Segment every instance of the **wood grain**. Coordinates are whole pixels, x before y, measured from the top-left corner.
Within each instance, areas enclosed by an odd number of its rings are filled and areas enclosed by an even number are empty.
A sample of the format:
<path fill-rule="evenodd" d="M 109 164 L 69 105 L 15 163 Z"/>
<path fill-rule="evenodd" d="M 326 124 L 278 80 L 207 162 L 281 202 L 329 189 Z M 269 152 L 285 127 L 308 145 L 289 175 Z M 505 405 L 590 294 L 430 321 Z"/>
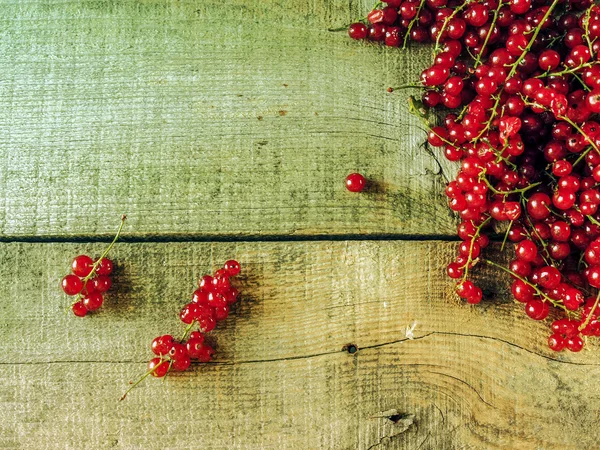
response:
<path fill-rule="evenodd" d="M 452 242 L 380 242 L 208 243 L 117 244 L 113 256 L 118 265 L 113 292 L 99 313 L 81 320 L 62 312 L 67 301 L 57 286 L 72 256 L 84 250 L 94 255 L 103 247 L 99 244 L 0 244 L 0 349 L 3 355 L 0 372 L 0 448 L 289 449 L 569 449 L 596 448 L 600 392 L 594 380 L 600 375 L 599 346 L 592 344 L 581 354 L 553 353 L 546 348 L 547 324 L 525 319 L 521 306 L 508 300 L 505 282 L 479 268 L 481 282 L 493 295 L 480 306 L 471 308 L 453 297 L 451 283 L 441 275 L 454 250 Z M 244 297 L 232 316 L 212 334 L 219 351 L 214 363 L 195 366 L 191 371 L 170 377 L 164 382 L 149 379 L 120 404 L 117 400 L 131 379 L 144 370 L 153 336 L 182 329 L 175 315 L 193 289 L 196 278 L 231 256 L 239 259 L 245 268 L 239 281 Z M 413 413 L 415 421 L 406 428 L 383 416 Z M 405 338 L 405 327 L 417 320 L 413 341 Z M 342 348 L 351 342 L 360 349 L 353 356 Z"/>
<path fill-rule="evenodd" d="M 452 234 L 454 223 L 441 195 L 445 174 L 453 169 L 439 163 L 420 146 L 426 140 L 417 120 L 407 113 L 407 90 L 389 95 L 385 88 L 415 81 L 429 57 L 428 48 L 416 47 L 407 52 L 351 41 L 346 34 L 326 31 L 363 15 L 369 3 L 316 0 L 241 2 L 206 1 L 111 0 L 5 2 L 0 11 L 0 63 L 3 68 L 0 93 L 0 234 L 5 238 L 109 235 L 122 212 L 129 214 L 131 231 L 138 236 L 209 236 L 418 235 Z M 376 182 L 368 194 L 352 195 L 342 187 L 346 174 L 358 170 Z"/>

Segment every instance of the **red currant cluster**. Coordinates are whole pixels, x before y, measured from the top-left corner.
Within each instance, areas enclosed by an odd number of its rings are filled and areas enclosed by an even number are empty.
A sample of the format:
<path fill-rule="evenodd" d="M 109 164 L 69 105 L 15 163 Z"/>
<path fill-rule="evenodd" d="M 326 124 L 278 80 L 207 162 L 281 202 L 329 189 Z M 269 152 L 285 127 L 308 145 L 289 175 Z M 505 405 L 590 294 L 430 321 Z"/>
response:
<path fill-rule="evenodd" d="M 103 293 L 107 292 L 110 288 L 112 283 L 110 275 L 113 269 L 113 265 L 112 261 L 106 258 L 102 258 L 95 261 L 90 257 L 86 255 L 79 255 L 73 261 L 71 266 L 73 274 L 66 275 L 62 280 L 62 288 L 65 293 L 70 296 L 77 295 L 77 299 L 71 304 L 71 309 L 74 314 L 79 317 L 83 317 L 89 312 L 99 309 L 103 303 Z"/>
<path fill-rule="evenodd" d="M 171 335 L 158 336 L 152 341 L 151 348 L 156 357 L 150 360 L 148 364 L 148 371 L 128 389 L 121 399 L 122 401 L 133 388 L 149 375 L 159 378 L 165 377 L 172 368 L 176 371 L 184 371 L 190 367 L 192 358 L 204 363 L 210 361 L 214 352 L 214 348 L 204 341 L 205 334 L 213 330 L 216 326 L 217 321 L 225 320 L 229 314 L 231 305 L 238 300 L 239 290 L 232 286 L 230 279 L 239 274 L 241 269 L 239 263 L 234 260 L 229 260 L 211 276 L 205 275 L 198 282 L 199 287 L 193 294 L 191 302 L 184 306 L 179 315 L 181 321 L 187 326 L 181 339 L 177 340 Z M 197 330 L 192 331 L 195 326 Z"/>
<path fill-rule="evenodd" d="M 365 22 L 352 23 L 348 31 L 351 38 L 381 41 L 390 46 L 397 46 L 409 40 L 434 43 L 433 64 L 421 73 L 422 97 L 412 100 L 411 108 L 429 128 L 428 144 L 441 147 L 447 160 L 460 162 L 458 173 L 445 189 L 450 208 L 460 216 L 458 256 L 447 268 L 448 275 L 457 281 L 457 293 L 470 304 L 482 301 L 483 291 L 469 279 L 469 271 L 481 260 L 513 276 L 512 293 L 517 301 L 524 303 L 526 315 L 538 321 L 561 312 L 567 317 L 553 321 L 549 345 L 554 350 L 581 351 L 586 334 L 600 336 L 600 154 L 600 124 L 596 121 L 600 108 L 600 7 L 589 0 L 469 0 L 391 0 L 369 13 Z M 514 244 L 516 255 L 507 267 L 481 257 L 482 250 L 489 245 L 489 235 L 501 231 Z M 429 108 L 450 108 L 441 125 L 431 124 Z"/>
<path fill-rule="evenodd" d="M 126 216 L 123 215 L 119 229 L 114 239 L 108 247 L 98 259 L 94 260 L 89 256 L 85 255 L 80 255 L 74 258 L 71 265 L 72 274 L 68 274 L 63 278 L 61 283 L 63 291 L 70 296 L 77 296 L 75 300 L 71 303 L 70 308 L 75 316 L 82 317 L 86 316 L 88 312 L 96 311 L 102 306 L 104 299 L 103 294 L 107 292 L 111 287 L 112 281 L 110 276 L 113 271 L 113 262 L 106 257 L 113 246 L 119 238 Z"/>

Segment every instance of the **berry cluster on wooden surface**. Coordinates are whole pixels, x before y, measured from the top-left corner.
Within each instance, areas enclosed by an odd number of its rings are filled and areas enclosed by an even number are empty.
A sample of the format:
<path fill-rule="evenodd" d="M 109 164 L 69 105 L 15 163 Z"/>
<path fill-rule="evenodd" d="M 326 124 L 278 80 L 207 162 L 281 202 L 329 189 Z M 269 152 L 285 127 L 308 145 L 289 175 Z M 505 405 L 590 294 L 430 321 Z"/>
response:
<path fill-rule="evenodd" d="M 205 334 L 213 330 L 219 321 L 225 320 L 229 314 L 231 305 L 237 302 L 239 294 L 239 290 L 232 285 L 231 279 L 239 274 L 241 270 L 240 264 L 234 260 L 228 260 L 223 267 L 214 272 L 213 276 L 207 275 L 200 278 L 197 289 L 193 293 L 191 301 L 184 306 L 179 314 L 179 318 L 187 326 L 181 338 L 177 339 L 170 335 L 162 335 L 155 338 L 151 344 L 151 350 L 156 356 L 149 361 L 147 372 L 127 390 L 121 399 L 122 401 L 130 391 L 145 378 L 151 375 L 158 378 L 164 378 L 171 370 L 178 371 L 184 371 L 189 368 L 193 359 L 206 364 L 210 361 L 214 353 L 214 348 L 205 341 Z"/>
<path fill-rule="evenodd" d="M 112 287 L 112 281 L 111 276 L 114 266 L 112 261 L 106 257 L 119 237 L 127 216 L 123 216 L 117 233 L 113 240 L 100 257 L 95 260 L 87 255 L 80 255 L 74 258 L 71 264 L 71 274 L 66 275 L 61 282 L 61 286 L 64 292 L 70 296 L 76 296 L 75 300 L 71 303 L 70 308 L 74 315 L 80 317 L 84 317 L 90 312 L 98 310 L 102 305 L 104 301 L 104 294 Z"/>
<path fill-rule="evenodd" d="M 352 39 L 378 41 L 392 47 L 405 46 L 409 41 L 433 43 L 432 64 L 422 72 L 419 85 L 423 92 L 419 98 L 411 97 L 410 111 L 419 116 L 428 129 L 428 144 L 441 148 L 445 158 L 460 164 L 456 177 L 445 188 L 449 206 L 462 220 L 457 231 L 460 241 L 456 258 L 447 267 L 447 274 L 457 281 L 457 294 L 473 305 L 482 301 L 483 291 L 470 278 L 475 264 L 482 262 L 512 275 L 512 295 L 523 304 L 526 315 L 536 320 L 553 319 L 548 344 L 551 349 L 578 352 L 584 347 L 584 336 L 600 336 L 600 125 L 598 115 L 600 111 L 600 7 L 589 0 L 471 0 L 390 0 L 377 6 L 363 21 L 351 24 L 347 32 Z M 503 250 L 507 241 L 513 242 L 514 253 L 508 267 L 482 257 L 492 235 L 504 236 Z"/>

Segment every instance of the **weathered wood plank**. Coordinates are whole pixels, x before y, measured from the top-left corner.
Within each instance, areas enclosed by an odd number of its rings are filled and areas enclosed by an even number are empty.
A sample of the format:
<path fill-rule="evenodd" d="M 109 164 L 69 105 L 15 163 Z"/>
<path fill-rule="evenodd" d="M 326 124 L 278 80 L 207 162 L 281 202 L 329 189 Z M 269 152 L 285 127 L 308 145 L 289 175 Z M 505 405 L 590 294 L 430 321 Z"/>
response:
<path fill-rule="evenodd" d="M 118 244 L 113 255 L 118 264 L 115 291 L 98 314 L 81 320 L 62 313 L 66 300 L 57 287 L 71 257 L 81 251 L 100 251 L 100 245 L 66 244 L 0 244 L 0 346 L 3 356 L 0 372 L 0 448 L 113 448 L 176 449 L 198 448 L 257 449 L 375 449 L 542 448 L 546 449 L 595 448 L 600 395 L 595 379 L 600 375 L 600 355 L 595 344 L 581 354 L 554 354 L 545 347 L 546 325 L 525 319 L 520 306 L 509 301 L 501 281 L 484 282 L 497 296 L 478 307 L 468 307 L 453 297 L 451 284 L 440 273 L 455 249 L 449 242 L 382 242 L 211 243 Z M 191 293 L 196 277 L 233 255 L 245 265 L 240 283 L 245 297 L 232 317 L 213 333 L 219 350 L 215 362 L 165 380 L 148 380 L 123 403 L 116 402 L 129 379 L 142 371 L 149 356 L 148 344 L 156 334 L 181 330 L 175 314 Z M 403 432 L 388 419 L 373 417 L 392 409 L 415 416 L 415 423 Z M 415 340 L 405 340 L 403 329 L 416 319 Z M 349 342 L 361 348 L 354 356 L 341 349 Z"/>
<path fill-rule="evenodd" d="M 407 113 L 407 91 L 389 94 L 384 89 L 414 81 L 430 55 L 424 47 L 405 52 L 350 41 L 344 33 L 328 33 L 327 28 L 347 23 L 367 11 L 369 2 L 318 1 L 260 2 L 122 0 L 45 2 L 5 2 L 0 10 L 0 63 L 4 69 L 0 86 L 0 232 L 3 236 L 84 236 L 113 233 L 112 217 L 129 214 L 131 228 L 137 235 L 310 235 L 383 234 L 436 235 L 452 233 L 454 223 L 441 196 L 443 180 L 438 163 L 419 146 L 425 139 L 417 121 Z M 358 170 L 378 183 L 370 193 L 353 196 L 342 187 L 346 174 Z"/>

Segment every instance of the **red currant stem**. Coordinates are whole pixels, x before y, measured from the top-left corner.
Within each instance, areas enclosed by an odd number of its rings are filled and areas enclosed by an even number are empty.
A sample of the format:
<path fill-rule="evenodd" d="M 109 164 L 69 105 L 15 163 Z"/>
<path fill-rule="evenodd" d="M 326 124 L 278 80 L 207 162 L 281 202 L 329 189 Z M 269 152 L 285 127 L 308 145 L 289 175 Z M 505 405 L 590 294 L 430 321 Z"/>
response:
<path fill-rule="evenodd" d="M 596 4 L 592 3 L 592 4 L 582 15 L 583 19 L 584 31 L 583 36 L 586 40 L 591 55 L 593 55 L 594 54 L 593 47 L 592 43 L 589 38 L 589 22 L 591 13 L 591 9 L 597 6 Z"/>
<path fill-rule="evenodd" d="M 485 173 L 483 173 L 479 176 L 479 180 L 484 182 L 488 187 L 494 194 L 503 195 L 507 195 L 519 193 L 523 193 L 541 184 L 542 182 L 533 183 L 526 187 L 509 191 L 499 191 L 493 187 L 493 186 L 485 176 Z"/>
<path fill-rule="evenodd" d="M 578 328 L 579 332 L 586 328 L 589 323 L 591 320 L 592 316 L 596 309 L 600 301 L 600 291 L 599 291 L 596 297 L 596 299 L 593 306 L 585 320 Z"/>
<path fill-rule="evenodd" d="M 572 167 L 575 167 L 580 161 L 584 159 L 587 154 L 592 150 L 592 147 L 590 146 L 583 152 L 581 154 L 577 159 L 572 165 Z"/>
<path fill-rule="evenodd" d="M 505 245 L 510 231 L 514 222 L 514 220 L 511 220 L 505 233 L 501 247 L 501 250 L 499 251 L 503 251 Z"/>
<path fill-rule="evenodd" d="M 471 239 L 468 258 L 464 266 L 464 273 L 462 279 L 462 283 L 467 279 L 469 267 L 472 261 L 473 261 L 472 254 L 474 243 L 479 236 L 481 231 L 486 224 L 491 220 L 491 216 L 488 216 L 480 225 L 476 227 L 476 230 Z"/>
<path fill-rule="evenodd" d="M 415 23 L 419 20 L 420 12 L 425 4 L 425 0 L 421 0 L 417 9 L 416 16 L 412 19 L 407 28 L 405 36 L 404 35 L 402 50 L 406 49 L 409 37 L 412 29 Z"/>
<path fill-rule="evenodd" d="M 582 79 L 577 73 L 572 73 L 573 77 L 579 81 L 583 88 L 585 90 L 589 92 L 592 90 Z"/>
<path fill-rule="evenodd" d="M 374 10 L 380 7 L 381 5 L 382 7 L 382 1 L 377 1 L 371 9 Z"/>
<path fill-rule="evenodd" d="M 562 71 L 558 72 L 545 72 L 539 75 L 535 76 L 535 78 L 544 78 L 550 76 L 560 76 L 568 74 L 574 74 L 578 71 L 582 69 L 591 67 L 598 64 L 598 60 L 593 62 L 589 62 L 573 68 L 566 69 Z"/>
<path fill-rule="evenodd" d="M 588 220 L 595 225 L 600 226 L 600 222 L 596 220 L 593 216 L 589 215 L 587 215 Z"/>
<path fill-rule="evenodd" d="M 458 13 L 467 6 L 471 4 L 470 0 L 465 2 L 458 6 L 454 8 L 452 13 L 447 17 L 445 18 L 441 29 L 437 35 L 433 54 L 434 56 L 434 60 L 438 52 L 442 49 L 439 44 L 440 44 L 440 40 L 447 26 L 451 19 L 453 19 L 456 15 Z"/>
<path fill-rule="evenodd" d="M 409 89 L 413 88 L 420 89 L 424 89 L 424 87 L 422 84 L 414 83 L 410 83 L 396 87 L 391 87 L 387 89 L 391 89 L 392 91 L 404 89 Z"/>
<path fill-rule="evenodd" d="M 460 112 L 456 120 L 458 121 L 462 120 L 462 119 L 467 111 L 469 105 L 465 105 Z"/>
<path fill-rule="evenodd" d="M 552 305 L 565 311 L 568 311 L 565 306 L 557 302 L 549 297 L 533 284 L 526 279 L 518 275 L 509 269 L 488 259 L 481 259 L 486 263 L 498 268 L 508 273 L 514 277 L 518 279 L 529 286 L 535 290 L 536 294 L 543 298 L 545 302 L 546 301 L 550 302 Z"/>
<path fill-rule="evenodd" d="M 506 4 L 500 1 L 497 7 L 494 11 L 493 18 L 489 30 L 483 43 L 480 51 L 479 51 L 475 60 L 473 68 L 476 69 L 481 63 L 481 57 L 484 52 L 489 40 L 491 36 L 497 20 L 500 9 Z"/>
<path fill-rule="evenodd" d="M 193 320 L 186 328 L 184 331 L 184 333 L 180 341 L 181 342 L 185 341 L 192 328 L 196 323 L 196 320 Z"/>
<path fill-rule="evenodd" d="M 134 383 L 131 385 L 119 400 L 120 401 L 124 400 L 130 391 L 134 388 L 146 378 L 154 373 L 162 363 L 163 361 L 161 357 L 161 362 L 153 367 L 152 369 L 148 371 L 143 375 Z M 169 364 L 169 368 L 170 370 L 170 366 Z"/>

